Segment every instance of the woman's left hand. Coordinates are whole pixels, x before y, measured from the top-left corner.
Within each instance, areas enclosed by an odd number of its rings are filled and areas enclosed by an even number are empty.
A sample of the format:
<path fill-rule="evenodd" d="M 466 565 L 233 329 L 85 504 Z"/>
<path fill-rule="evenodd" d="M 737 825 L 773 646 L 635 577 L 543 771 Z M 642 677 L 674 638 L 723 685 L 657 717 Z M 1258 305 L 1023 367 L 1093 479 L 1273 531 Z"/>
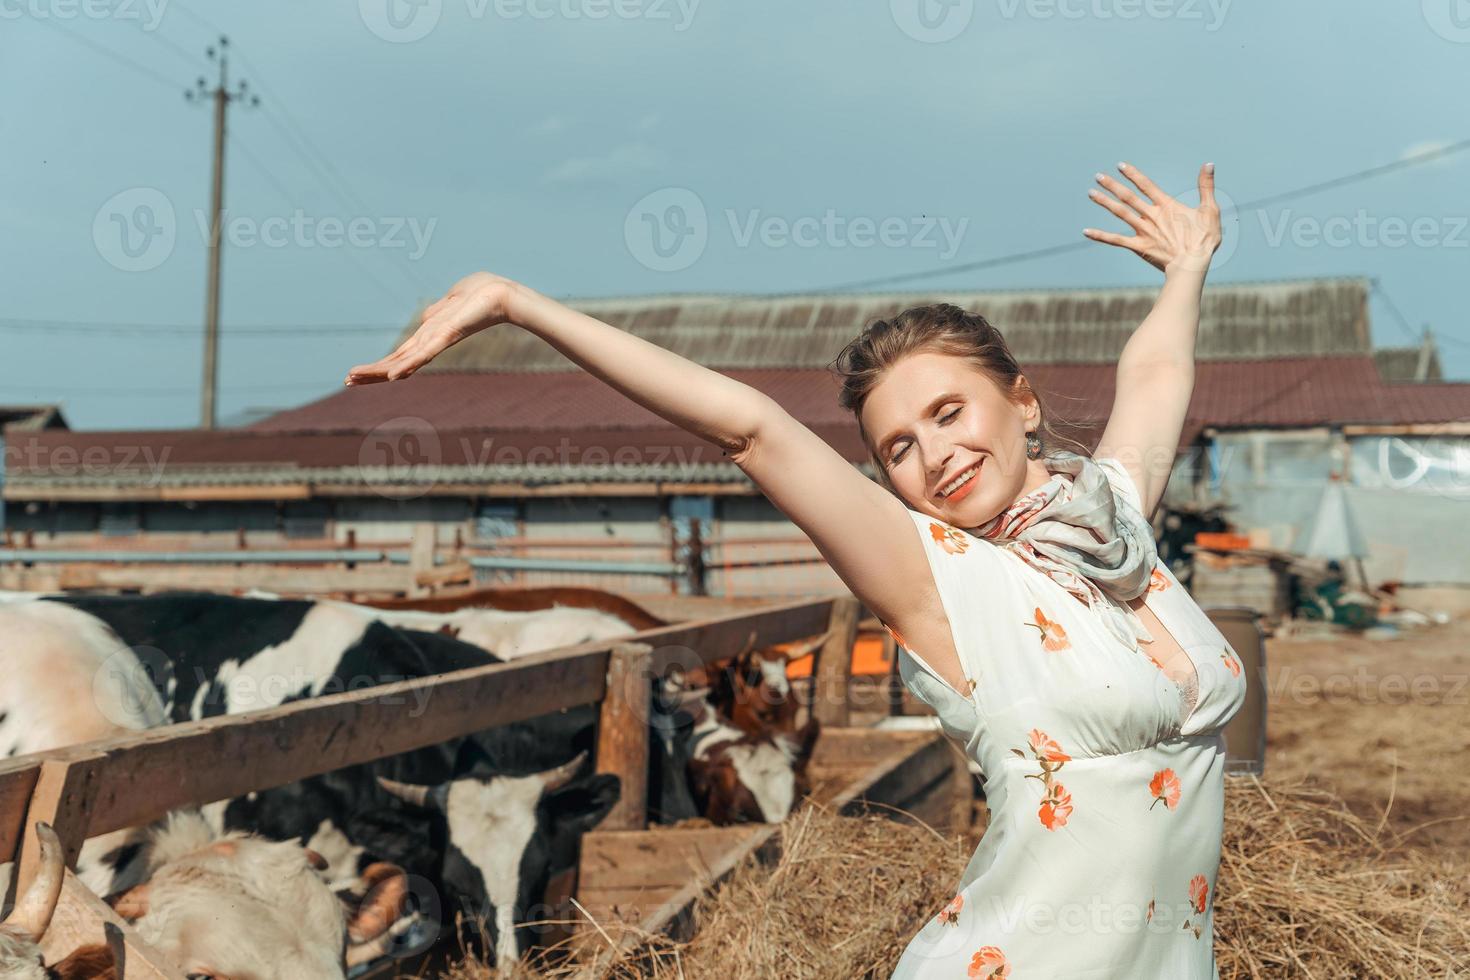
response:
<path fill-rule="evenodd" d="M 1222 239 L 1220 211 L 1214 197 L 1214 164 L 1204 164 L 1199 173 L 1200 206 L 1190 208 L 1161 191 L 1147 176 L 1131 165 L 1120 164 L 1120 171 L 1143 193 L 1142 198 L 1122 182 L 1099 172 L 1096 179 L 1105 191 L 1094 189 L 1088 193 L 1095 202 L 1128 224 L 1136 233 L 1129 237 L 1092 228 L 1084 229 L 1084 235 L 1097 241 L 1131 250 L 1159 269 L 1167 272 L 1174 263 L 1198 271 L 1205 271 Z"/>

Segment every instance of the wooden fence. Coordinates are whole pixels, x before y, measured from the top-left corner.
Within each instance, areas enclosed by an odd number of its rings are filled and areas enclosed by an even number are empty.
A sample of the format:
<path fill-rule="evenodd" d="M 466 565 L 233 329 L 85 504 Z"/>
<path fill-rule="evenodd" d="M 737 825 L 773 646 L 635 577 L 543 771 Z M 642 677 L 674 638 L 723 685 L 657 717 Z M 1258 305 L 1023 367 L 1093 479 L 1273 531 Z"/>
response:
<path fill-rule="evenodd" d="M 729 657 L 753 635 L 761 647 L 831 632 L 818 656 L 818 676 L 829 692 L 845 684 L 861 604 L 849 595 L 779 604 L 544 653 L 519 660 L 301 701 L 257 712 L 180 724 L 0 762 L 0 862 L 17 857 L 17 893 L 35 874 L 38 848 L 33 825 L 44 820 L 57 829 L 72 865 L 83 842 L 90 837 L 152 822 L 175 808 L 231 798 L 570 707 L 601 703 L 597 769 L 621 777 L 624 796 L 606 826 L 634 830 L 646 825 L 647 716 L 626 702 L 648 689 L 628 678 Z M 68 871 L 56 917 L 42 944 L 48 962 L 85 943 L 109 943 L 119 956 L 119 977 L 185 979 Z M 817 697 L 812 707 L 823 724 L 845 724 L 846 697 Z"/>
<path fill-rule="evenodd" d="M 37 547 L 34 533 L 7 534 L 0 548 L 0 589 L 23 591 L 60 591 L 82 589 L 202 589 L 238 593 L 252 588 L 293 595 L 396 596 L 423 597 L 439 590 L 486 585 L 485 575 L 560 573 L 586 578 L 614 592 L 650 591 L 704 596 L 717 577 L 730 589 L 732 572 L 826 564 L 809 539 L 803 537 L 702 539 L 697 522 L 686 539 L 671 542 L 584 538 L 510 538 L 468 542 L 438 542 L 439 528 L 429 523 L 415 524 L 409 544 L 360 544 L 349 530 L 347 540 L 294 540 L 264 546 L 247 544 L 243 533 L 232 543 L 206 534 L 94 539 L 80 545 Z M 778 557 L 748 552 L 748 547 L 797 550 Z M 825 586 L 793 591 L 822 592 Z"/>

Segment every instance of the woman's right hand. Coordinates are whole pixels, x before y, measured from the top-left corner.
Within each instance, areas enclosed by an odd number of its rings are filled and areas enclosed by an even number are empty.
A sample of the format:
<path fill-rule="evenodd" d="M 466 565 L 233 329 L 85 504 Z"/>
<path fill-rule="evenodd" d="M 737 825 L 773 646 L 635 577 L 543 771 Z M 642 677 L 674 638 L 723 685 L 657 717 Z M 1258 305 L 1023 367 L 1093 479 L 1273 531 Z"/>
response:
<path fill-rule="evenodd" d="M 371 364 L 355 366 L 349 372 L 344 384 L 351 386 L 398 380 L 408 377 L 452 345 L 486 328 L 509 321 L 508 306 L 512 295 L 519 287 L 514 281 L 485 272 L 476 272 L 458 281 L 444 297 L 426 308 L 419 329 L 391 354 Z"/>

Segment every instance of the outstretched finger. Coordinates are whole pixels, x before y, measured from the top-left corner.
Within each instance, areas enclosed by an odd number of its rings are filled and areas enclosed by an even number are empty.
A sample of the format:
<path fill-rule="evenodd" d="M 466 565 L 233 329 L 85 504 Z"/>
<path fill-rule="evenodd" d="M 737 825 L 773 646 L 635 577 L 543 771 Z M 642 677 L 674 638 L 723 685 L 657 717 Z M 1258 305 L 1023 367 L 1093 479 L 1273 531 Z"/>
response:
<path fill-rule="evenodd" d="M 1119 170 L 1145 194 L 1154 204 L 1160 204 L 1173 199 L 1165 193 L 1149 178 L 1141 171 L 1125 162 L 1119 164 Z"/>
<path fill-rule="evenodd" d="M 1146 201 L 1133 192 L 1127 185 L 1107 175 L 1100 173 L 1096 175 L 1097 182 L 1104 188 L 1113 194 L 1125 204 L 1141 214 L 1152 206 L 1151 202 Z"/>
<path fill-rule="evenodd" d="M 385 364 L 387 359 L 373 363 L 356 366 L 350 369 L 344 381 L 345 386 L 353 386 L 383 382 L 387 380 Z"/>
<path fill-rule="evenodd" d="M 1097 241 L 1107 244 L 1125 248 L 1131 251 L 1138 252 L 1136 244 L 1139 240 L 1136 236 L 1125 236 L 1092 228 L 1085 228 L 1083 232 L 1085 236 Z"/>
<path fill-rule="evenodd" d="M 1089 192 L 1089 197 L 1095 202 L 1119 218 L 1136 231 L 1141 230 L 1142 226 L 1142 219 L 1135 211 L 1098 190 L 1094 189 Z"/>
<path fill-rule="evenodd" d="M 1216 206 L 1214 164 L 1210 162 L 1202 166 L 1199 177 L 1199 186 L 1200 200 L 1202 205 Z"/>

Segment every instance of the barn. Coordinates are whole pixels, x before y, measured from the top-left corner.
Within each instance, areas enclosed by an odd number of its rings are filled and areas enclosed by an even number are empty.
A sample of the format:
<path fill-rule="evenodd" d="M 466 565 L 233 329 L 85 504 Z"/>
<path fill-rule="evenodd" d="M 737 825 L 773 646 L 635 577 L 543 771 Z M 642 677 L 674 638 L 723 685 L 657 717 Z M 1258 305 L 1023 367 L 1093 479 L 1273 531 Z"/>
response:
<path fill-rule="evenodd" d="M 437 547 L 468 556 L 480 583 L 590 585 L 621 592 L 769 596 L 830 591 L 841 586 L 807 541 L 720 452 L 621 397 L 529 333 L 502 327 L 454 348 L 408 382 L 342 390 L 237 429 L 77 432 L 51 421 L 7 430 L 4 481 L 6 555 L 12 563 L 28 549 L 151 547 L 161 549 L 403 547 L 427 526 Z M 1216 506 L 1256 547 L 1289 549 L 1300 540 L 1332 482 L 1345 492 L 1367 542 L 1369 580 L 1429 584 L 1470 582 L 1470 560 L 1433 545 L 1434 528 L 1470 517 L 1470 383 L 1445 381 L 1432 337 L 1406 348 L 1374 348 L 1370 335 L 1369 280 L 1344 278 L 1221 284 L 1207 288 L 1199 336 L 1197 383 L 1166 503 L 1184 511 Z M 838 408 L 830 363 L 868 321 L 911 305 L 941 300 L 982 312 L 1001 329 L 1064 430 L 1091 445 L 1111 407 L 1115 359 L 1156 296 L 1153 288 L 761 297 L 695 295 L 580 300 L 571 305 L 765 391 L 871 476 L 853 421 Z"/>

